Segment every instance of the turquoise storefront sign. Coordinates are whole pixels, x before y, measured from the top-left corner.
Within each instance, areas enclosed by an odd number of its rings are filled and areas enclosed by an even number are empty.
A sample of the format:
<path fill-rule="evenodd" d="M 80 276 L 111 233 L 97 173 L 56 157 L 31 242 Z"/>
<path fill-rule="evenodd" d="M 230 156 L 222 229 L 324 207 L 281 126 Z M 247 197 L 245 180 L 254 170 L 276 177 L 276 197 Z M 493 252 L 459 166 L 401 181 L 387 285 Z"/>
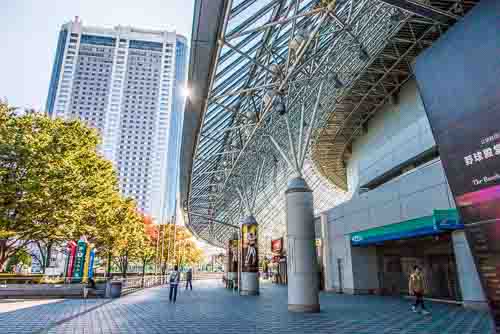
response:
<path fill-rule="evenodd" d="M 358 246 L 379 243 L 384 241 L 404 239 L 440 234 L 450 230 L 463 229 L 463 225 L 456 210 L 451 209 L 449 210 L 434 210 L 433 215 L 423 217 L 379 227 L 357 232 L 351 234 L 351 244 Z"/>
<path fill-rule="evenodd" d="M 447 210 L 434 210 L 433 215 L 437 228 L 443 230 L 448 230 L 463 229 L 464 227 L 459 215 L 458 211 L 455 209 L 449 209 Z"/>

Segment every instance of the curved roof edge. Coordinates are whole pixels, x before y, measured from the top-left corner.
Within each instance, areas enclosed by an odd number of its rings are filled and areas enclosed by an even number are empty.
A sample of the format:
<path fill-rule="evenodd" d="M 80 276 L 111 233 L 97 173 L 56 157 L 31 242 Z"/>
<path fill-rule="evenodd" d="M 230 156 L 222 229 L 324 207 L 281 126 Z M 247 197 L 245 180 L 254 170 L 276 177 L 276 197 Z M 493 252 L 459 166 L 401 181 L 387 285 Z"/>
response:
<path fill-rule="evenodd" d="M 224 15 L 226 0 L 195 0 L 194 11 L 188 78 L 188 86 L 191 91 L 191 97 L 186 100 L 182 133 L 180 164 L 179 183 L 180 199 L 187 227 L 193 232 L 189 225 L 189 217 L 185 204 L 189 196 L 193 159 L 203 116 L 206 106 L 210 85 L 213 65 L 216 61 L 217 39 Z"/>

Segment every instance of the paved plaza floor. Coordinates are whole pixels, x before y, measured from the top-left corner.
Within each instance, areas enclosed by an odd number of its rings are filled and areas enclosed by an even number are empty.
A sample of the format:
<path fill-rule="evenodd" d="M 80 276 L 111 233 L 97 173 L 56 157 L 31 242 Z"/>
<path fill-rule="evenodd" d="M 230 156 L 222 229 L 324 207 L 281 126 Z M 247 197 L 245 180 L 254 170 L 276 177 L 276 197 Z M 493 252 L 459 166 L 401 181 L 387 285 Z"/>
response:
<path fill-rule="evenodd" d="M 31 306 L 3 312 L 0 312 L 0 334 L 39 333 L 83 333 L 87 334 L 132 333 L 148 334 L 153 333 L 235 333 L 239 334 L 266 333 L 303 333 L 374 334 L 384 333 L 469 334 L 490 333 L 489 320 L 485 313 L 464 309 L 457 306 L 434 303 L 428 305 L 432 312 L 432 316 L 424 316 L 410 312 L 409 301 L 397 298 L 372 296 L 357 296 L 330 294 L 321 294 L 321 312 L 317 314 L 294 314 L 287 311 L 286 288 L 265 283 L 261 285 L 261 295 L 257 297 L 243 297 L 223 288 L 219 281 L 195 281 L 193 291 L 181 290 L 176 304 L 168 304 L 168 288 L 164 287 L 153 288 L 135 293 L 115 300 L 62 300 L 50 303 L 35 303 Z"/>

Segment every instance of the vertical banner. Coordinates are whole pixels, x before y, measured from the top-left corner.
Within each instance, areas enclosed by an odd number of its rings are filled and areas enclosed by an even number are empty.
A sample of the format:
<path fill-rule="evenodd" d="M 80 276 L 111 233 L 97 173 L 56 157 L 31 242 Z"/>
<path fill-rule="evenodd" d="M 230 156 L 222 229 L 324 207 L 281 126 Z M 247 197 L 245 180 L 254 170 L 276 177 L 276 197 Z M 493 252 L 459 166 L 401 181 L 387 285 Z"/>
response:
<path fill-rule="evenodd" d="M 67 277 L 68 270 L 70 257 L 70 248 L 68 243 L 66 246 L 67 251 L 67 255 L 65 259 L 64 270 L 63 277 Z"/>
<path fill-rule="evenodd" d="M 319 238 L 315 239 L 315 245 L 316 255 L 318 258 L 319 259 L 321 258 L 323 254 L 322 253 L 322 239 L 317 239 Z M 321 263 L 321 261 L 318 262 Z"/>
<path fill-rule="evenodd" d="M 83 274 L 84 264 L 86 252 L 86 242 L 82 240 L 79 240 L 77 246 L 77 250 L 76 254 L 75 261 L 73 276 L 75 282 L 80 282 L 82 278 Z"/>
<path fill-rule="evenodd" d="M 273 256 L 280 256 L 282 255 L 283 247 L 283 238 L 278 238 L 280 239 L 275 239 L 271 240 L 271 251 Z"/>
<path fill-rule="evenodd" d="M 74 265 L 75 261 L 76 251 L 77 246 L 76 242 L 72 241 L 71 240 L 68 244 L 68 267 L 66 273 L 66 277 L 71 278 L 73 275 Z"/>
<path fill-rule="evenodd" d="M 500 0 L 485 0 L 478 3 L 462 20 L 457 23 L 429 49 L 417 58 L 415 73 L 428 118 L 436 140 L 446 175 L 458 209 L 465 227 L 466 234 L 485 290 L 496 325 L 496 331 L 500 334 L 500 78 Z"/>
<path fill-rule="evenodd" d="M 238 248 L 239 244 L 238 239 L 234 239 L 229 241 L 229 251 L 230 257 L 229 268 L 229 272 L 238 272 Z"/>
<path fill-rule="evenodd" d="M 84 258 L 84 262 L 83 273 L 82 282 L 85 283 L 88 281 L 88 271 L 90 259 L 90 253 L 93 246 L 89 244 L 86 249 L 85 257 Z"/>
<path fill-rule="evenodd" d="M 278 238 L 280 239 L 275 239 L 271 240 L 271 244 L 272 262 L 275 263 L 279 263 L 281 258 L 283 255 L 283 238 Z"/>
<path fill-rule="evenodd" d="M 242 227 L 242 272 L 258 272 L 259 268 L 258 263 L 258 254 L 257 231 L 257 224 L 243 224 Z"/>
<path fill-rule="evenodd" d="M 87 274 L 89 279 L 92 278 L 93 278 L 93 273 L 94 273 L 93 269 L 95 256 L 95 248 L 91 248 L 93 249 L 90 251 L 89 263 L 88 268 L 88 272 Z"/>

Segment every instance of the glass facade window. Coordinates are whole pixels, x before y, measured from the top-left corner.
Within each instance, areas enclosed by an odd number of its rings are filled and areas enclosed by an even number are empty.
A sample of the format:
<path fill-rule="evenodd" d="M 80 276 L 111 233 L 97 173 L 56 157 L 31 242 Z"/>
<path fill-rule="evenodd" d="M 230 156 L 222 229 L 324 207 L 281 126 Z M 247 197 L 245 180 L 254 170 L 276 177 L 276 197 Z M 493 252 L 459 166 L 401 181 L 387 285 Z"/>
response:
<path fill-rule="evenodd" d="M 92 35 L 82 34 L 81 39 L 81 43 L 83 44 L 98 45 L 111 46 L 115 46 L 116 44 L 116 38 L 112 37 L 102 36 Z"/>
<path fill-rule="evenodd" d="M 58 85 L 62 62 L 64 54 L 64 49 L 66 42 L 68 32 L 66 30 L 62 30 L 59 35 L 55 58 L 52 71 L 51 78 L 49 85 L 49 91 L 47 100 L 46 105 L 46 110 L 49 115 L 52 115 Z"/>
<path fill-rule="evenodd" d="M 157 51 L 161 51 L 163 46 L 162 47 L 162 43 L 146 41 L 132 40 L 130 40 L 129 47 L 129 48 L 133 49 L 148 50 Z"/>

